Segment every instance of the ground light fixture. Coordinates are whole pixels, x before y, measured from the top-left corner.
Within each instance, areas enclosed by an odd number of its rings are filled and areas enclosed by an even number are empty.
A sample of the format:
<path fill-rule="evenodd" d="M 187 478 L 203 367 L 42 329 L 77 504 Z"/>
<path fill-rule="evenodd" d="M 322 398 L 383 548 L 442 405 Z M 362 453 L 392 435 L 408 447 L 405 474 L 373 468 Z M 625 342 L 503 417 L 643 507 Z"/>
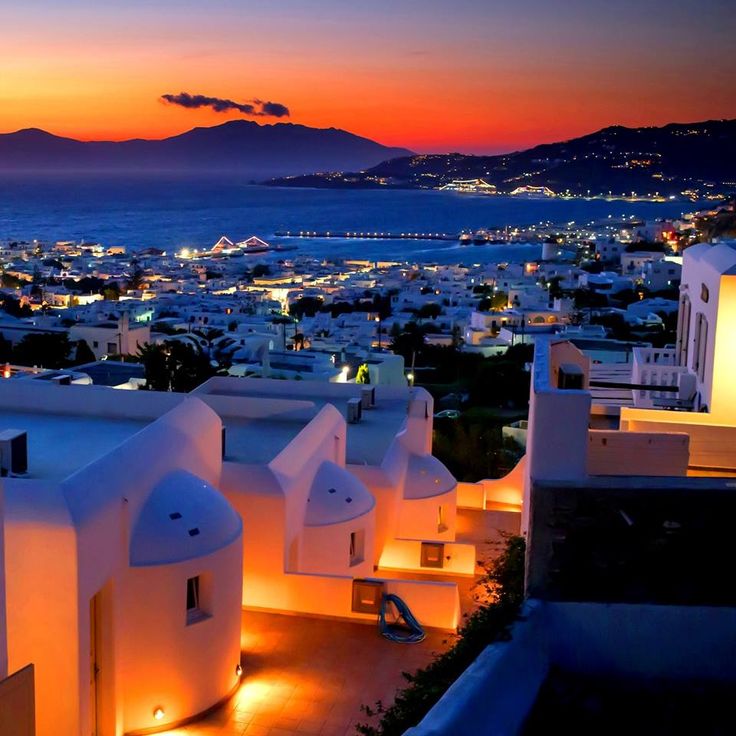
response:
<path fill-rule="evenodd" d="M 153 716 L 155 720 L 160 720 L 164 718 L 165 712 L 163 708 L 159 706 L 153 710 Z"/>
<path fill-rule="evenodd" d="M 242 668 L 241 664 L 238 663 L 235 668 L 235 672 L 237 677 L 241 677 L 243 672 L 243 668 Z"/>

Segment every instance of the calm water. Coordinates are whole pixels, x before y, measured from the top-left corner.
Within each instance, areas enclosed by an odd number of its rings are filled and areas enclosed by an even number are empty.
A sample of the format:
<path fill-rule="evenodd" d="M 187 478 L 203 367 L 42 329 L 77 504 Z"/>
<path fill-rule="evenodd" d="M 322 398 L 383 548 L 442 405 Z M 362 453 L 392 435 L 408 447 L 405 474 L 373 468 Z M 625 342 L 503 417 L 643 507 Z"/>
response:
<path fill-rule="evenodd" d="M 635 203 L 575 200 L 521 200 L 516 198 L 471 196 L 427 191 L 320 190 L 260 187 L 229 179 L 154 176 L 37 176 L 0 174 L 0 238 L 96 240 L 108 245 L 153 246 L 168 249 L 211 246 L 223 233 L 234 239 L 256 234 L 267 239 L 280 230 L 457 232 L 481 227 L 531 224 L 541 222 L 590 222 L 609 216 L 636 215 L 648 218 L 676 216 L 693 207 L 688 203 Z M 429 261 L 444 263 L 516 260 L 539 255 L 539 246 L 460 246 L 454 242 L 322 240 L 299 239 L 296 253 L 320 257 L 351 257 Z"/>

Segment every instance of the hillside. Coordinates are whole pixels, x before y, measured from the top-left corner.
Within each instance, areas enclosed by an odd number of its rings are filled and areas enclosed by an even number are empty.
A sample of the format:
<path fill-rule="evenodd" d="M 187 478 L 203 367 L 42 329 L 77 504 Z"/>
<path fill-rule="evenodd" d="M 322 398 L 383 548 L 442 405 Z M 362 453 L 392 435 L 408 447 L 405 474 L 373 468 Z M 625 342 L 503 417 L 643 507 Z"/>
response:
<path fill-rule="evenodd" d="M 670 124 L 663 127 L 630 128 L 615 126 L 578 138 L 558 143 L 540 145 L 524 151 L 494 156 L 478 156 L 457 154 L 409 156 L 388 160 L 358 173 L 333 173 L 316 176 L 282 179 L 271 183 L 290 186 L 435 188 L 456 179 L 482 178 L 498 187 L 499 192 L 509 192 L 522 185 L 546 186 L 559 194 L 568 190 L 574 194 L 621 194 L 625 193 L 673 195 L 694 187 L 704 194 L 710 189 L 736 190 L 736 119 L 685 124 Z"/>
<path fill-rule="evenodd" d="M 150 171 L 213 172 L 235 173 L 258 178 L 323 171 L 368 168 L 386 159 L 411 154 L 408 150 L 383 146 L 377 142 L 337 129 L 320 129 L 287 123 L 264 125 L 244 120 L 235 120 L 214 127 L 196 128 L 179 135 L 160 140 L 137 139 L 119 142 L 96 141 L 86 142 L 61 137 L 33 128 L 0 135 L 0 171 Z"/>

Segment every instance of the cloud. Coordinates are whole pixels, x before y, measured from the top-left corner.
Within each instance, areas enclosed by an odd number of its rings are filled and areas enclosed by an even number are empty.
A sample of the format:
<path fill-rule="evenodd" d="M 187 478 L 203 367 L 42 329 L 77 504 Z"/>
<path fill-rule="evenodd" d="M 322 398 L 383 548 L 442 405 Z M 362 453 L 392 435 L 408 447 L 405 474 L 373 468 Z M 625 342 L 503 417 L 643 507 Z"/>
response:
<path fill-rule="evenodd" d="M 249 116 L 288 117 L 290 113 L 288 107 L 278 102 L 264 101 L 256 98 L 241 103 L 228 99 L 196 94 L 190 94 L 184 91 L 178 94 L 163 94 L 160 99 L 166 103 L 192 109 L 207 107 L 219 113 L 231 111 L 237 111 Z"/>

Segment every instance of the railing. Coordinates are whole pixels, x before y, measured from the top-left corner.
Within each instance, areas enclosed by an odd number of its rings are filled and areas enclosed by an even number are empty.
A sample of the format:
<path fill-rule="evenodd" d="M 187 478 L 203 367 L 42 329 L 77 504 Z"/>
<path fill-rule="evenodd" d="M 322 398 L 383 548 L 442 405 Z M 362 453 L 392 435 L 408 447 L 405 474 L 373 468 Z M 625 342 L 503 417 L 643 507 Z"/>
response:
<path fill-rule="evenodd" d="M 632 383 L 637 385 L 638 389 L 633 391 L 634 405 L 639 407 L 652 406 L 655 400 L 671 397 L 672 391 L 648 390 L 641 387 L 648 385 L 660 387 L 670 387 L 677 388 L 679 384 L 679 376 L 688 372 L 687 366 L 677 365 L 676 352 L 672 349 L 666 349 L 634 347 L 633 352 Z"/>

